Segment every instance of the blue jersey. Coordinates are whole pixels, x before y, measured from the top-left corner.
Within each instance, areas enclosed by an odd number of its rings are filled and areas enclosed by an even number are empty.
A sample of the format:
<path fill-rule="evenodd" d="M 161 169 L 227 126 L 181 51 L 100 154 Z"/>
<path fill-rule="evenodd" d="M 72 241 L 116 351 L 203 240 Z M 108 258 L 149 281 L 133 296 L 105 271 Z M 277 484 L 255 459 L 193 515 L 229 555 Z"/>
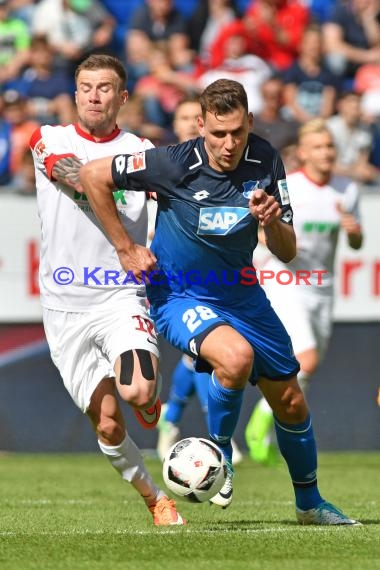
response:
<path fill-rule="evenodd" d="M 147 190 L 156 192 L 158 196 L 158 210 L 155 234 L 151 248 L 157 258 L 160 273 L 150 279 L 152 284 L 148 287 L 148 296 L 152 298 L 174 296 L 192 297 L 199 300 L 231 307 L 248 306 L 256 314 L 267 307 L 268 303 L 262 289 L 256 280 L 252 262 L 252 255 L 257 243 L 258 222 L 251 214 L 247 203 L 254 190 L 260 188 L 276 198 L 282 209 L 282 222 L 292 224 L 292 211 L 287 190 L 284 167 L 278 153 L 268 142 L 254 134 L 250 134 L 247 146 L 237 168 L 231 172 L 219 172 L 209 166 L 203 138 L 198 138 L 181 144 L 153 149 L 133 155 L 123 155 L 115 157 L 112 164 L 112 175 L 116 187 L 134 190 Z"/>

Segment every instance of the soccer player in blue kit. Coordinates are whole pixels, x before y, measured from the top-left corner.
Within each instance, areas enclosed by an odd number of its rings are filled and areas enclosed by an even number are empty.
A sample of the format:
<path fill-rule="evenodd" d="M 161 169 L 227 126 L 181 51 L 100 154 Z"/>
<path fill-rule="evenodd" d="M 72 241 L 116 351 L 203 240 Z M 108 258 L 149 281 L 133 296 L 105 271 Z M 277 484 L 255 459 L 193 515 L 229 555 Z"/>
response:
<path fill-rule="evenodd" d="M 248 111 L 246 92 L 240 83 L 222 78 L 208 86 L 200 96 L 202 112 L 198 125 L 201 136 L 181 144 L 153 149 L 133 155 L 121 155 L 92 161 L 80 168 L 80 184 L 101 224 L 118 253 L 121 264 L 130 278 L 146 280 L 152 316 L 158 330 L 170 343 L 196 360 L 197 370 L 212 372 L 209 388 L 209 437 L 220 446 L 227 460 L 228 476 L 224 488 L 210 501 L 224 508 L 232 502 L 233 476 L 231 439 L 239 417 L 245 385 L 250 382 L 258 387 L 273 409 L 279 448 L 288 466 L 295 493 L 296 515 L 300 524 L 336 525 L 359 525 L 321 497 L 317 484 L 317 452 L 309 410 L 297 380 L 299 365 L 294 356 L 290 338 L 255 277 L 251 256 L 257 244 L 257 232 L 259 224 L 264 231 L 267 247 L 282 261 L 289 262 L 296 255 L 296 241 L 292 223 L 292 212 L 283 164 L 277 152 L 268 142 L 252 133 L 253 117 Z M 112 195 L 114 187 L 157 192 L 158 210 L 155 234 L 151 249 L 137 249 L 120 222 Z"/>

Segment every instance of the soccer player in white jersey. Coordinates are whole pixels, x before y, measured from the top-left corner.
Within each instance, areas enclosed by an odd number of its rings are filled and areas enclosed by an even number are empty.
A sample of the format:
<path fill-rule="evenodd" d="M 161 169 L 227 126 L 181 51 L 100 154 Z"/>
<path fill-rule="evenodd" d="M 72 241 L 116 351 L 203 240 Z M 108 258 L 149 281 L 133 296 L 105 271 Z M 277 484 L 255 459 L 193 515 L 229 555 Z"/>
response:
<path fill-rule="evenodd" d="M 157 339 L 153 324 L 147 313 L 145 285 L 128 279 L 128 274 L 122 269 L 115 250 L 100 228 L 85 196 L 74 189 L 80 166 L 92 159 L 112 155 L 128 148 L 130 152 L 142 151 L 154 145 L 118 128 L 116 121 L 118 111 L 128 98 L 125 70 L 119 60 L 107 55 L 92 55 L 80 64 L 75 72 L 78 123 L 65 126 L 42 125 L 32 136 L 30 144 L 35 162 L 38 207 L 41 224 L 40 284 L 44 326 L 52 357 L 74 402 L 89 418 L 97 435 L 100 449 L 124 480 L 129 481 L 143 499 L 151 513 L 155 525 L 181 525 L 186 523 L 176 510 L 175 505 L 155 484 L 145 467 L 140 452 L 128 434 L 117 395 L 132 406 L 140 423 L 147 428 L 155 427 L 160 413 Z M 153 258 L 150 250 L 146 248 L 147 230 L 146 196 L 142 193 L 125 193 L 119 190 L 113 194 L 120 218 L 133 243 L 126 254 L 131 272 L 140 265 L 141 260 Z"/>
<path fill-rule="evenodd" d="M 304 392 L 310 378 L 315 372 L 325 353 L 331 333 L 332 325 L 334 266 L 339 231 L 344 231 L 350 248 L 359 249 L 362 244 L 362 234 L 359 215 L 359 194 L 357 184 L 351 179 L 333 174 L 336 152 L 332 136 L 325 122 L 318 118 L 303 125 L 299 131 L 297 153 L 301 168 L 287 176 L 289 197 L 294 211 L 294 226 L 297 238 L 297 255 L 289 264 L 284 264 L 269 253 L 260 266 L 263 271 L 264 287 L 272 305 L 284 324 L 292 340 L 293 348 L 301 367 L 298 378 Z M 245 435 L 251 458 L 255 461 L 269 464 L 276 463 L 278 456 L 277 446 L 273 443 L 273 414 L 264 397 L 257 404 L 246 427 Z"/>

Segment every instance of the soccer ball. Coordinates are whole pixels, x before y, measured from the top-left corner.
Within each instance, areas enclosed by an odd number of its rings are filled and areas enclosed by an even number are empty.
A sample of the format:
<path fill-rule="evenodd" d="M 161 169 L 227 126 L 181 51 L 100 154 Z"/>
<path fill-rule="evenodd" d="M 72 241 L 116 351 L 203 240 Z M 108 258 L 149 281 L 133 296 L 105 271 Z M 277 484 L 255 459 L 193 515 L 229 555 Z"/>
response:
<path fill-rule="evenodd" d="M 227 469 L 225 460 L 223 454 L 217 445 L 206 439 L 193 437 L 189 437 L 181 440 L 173 445 L 164 457 L 163 466 L 163 478 L 168 489 L 178 496 L 186 499 L 192 502 L 203 502 L 208 500 L 217 494 L 224 485 L 227 475 Z"/>

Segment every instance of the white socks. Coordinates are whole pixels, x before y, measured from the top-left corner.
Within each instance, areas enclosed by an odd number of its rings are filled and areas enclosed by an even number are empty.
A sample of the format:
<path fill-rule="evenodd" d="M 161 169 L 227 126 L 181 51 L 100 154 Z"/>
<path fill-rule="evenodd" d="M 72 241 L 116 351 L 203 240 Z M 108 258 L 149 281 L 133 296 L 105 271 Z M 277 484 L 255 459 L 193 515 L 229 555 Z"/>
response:
<path fill-rule="evenodd" d="M 298 382 L 303 392 L 306 393 L 307 389 L 308 389 L 309 383 L 310 374 L 307 373 L 302 370 L 300 370 L 297 376 L 298 380 Z"/>
<path fill-rule="evenodd" d="M 107 458 L 111 464 L 120 474 L 122 478 L 132 484 L 132 485 L 143 498 L 148 507 L 164 494 L 154 483 L 150 475 L 144 465 L 141 453 L 131 438 L 126 434 L 125 439 L 117 446 L 110 446 L 105 444 L 98 440 L 99 446 L 102 452 Z"/>

